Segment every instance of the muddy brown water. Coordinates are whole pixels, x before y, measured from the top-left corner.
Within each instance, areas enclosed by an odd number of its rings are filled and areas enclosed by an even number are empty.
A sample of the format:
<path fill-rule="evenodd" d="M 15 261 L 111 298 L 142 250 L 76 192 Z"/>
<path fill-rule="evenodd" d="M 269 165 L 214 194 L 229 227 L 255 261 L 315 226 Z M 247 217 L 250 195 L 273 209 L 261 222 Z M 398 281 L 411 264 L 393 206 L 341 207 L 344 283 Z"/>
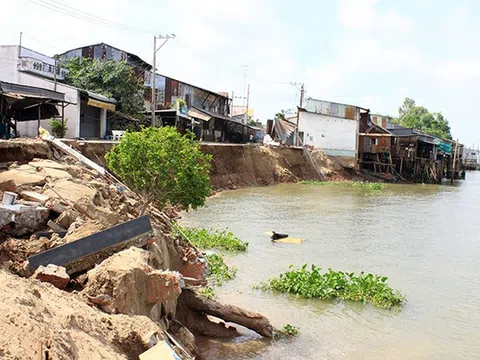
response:
<path fill-rule="evenodd" d="M 480 172 L 469 172 L 466 180 L 453 186 L 419 185 L 389 185 L 381 191 L 339 187 L 290 184 L 225 192 L 209 200 L 205 208 L 184 214 L 183 224 L 190 226 L 228 228 L 250 244 L 246 254 L 226 255 L 226 261 L 239 269 L 236 279 L 218 290 L 220 300 L 262 312 L 278 327 L 288 323 L 300 327 L 299 338 L 274 342 L 262 339 L 245 330 L 242 336 L 233 342 L 203 341 L 204 356 L 209 359 L 479 359 L 480 353 Z M 337 301 L 305 300 L 289 295 L 252 290 L 251 286 L 287 270 L 289 265 L 301 266 L 306 263 L 351 272 L 367 271 L 388 276 L 390 285 L 406 295 L 408 302 L 399 313 L 357 303 Z M 304 244 L 272 244 L 265 232 L 271 230 L 288 233 L 293 237 L 307 238 Z"/>

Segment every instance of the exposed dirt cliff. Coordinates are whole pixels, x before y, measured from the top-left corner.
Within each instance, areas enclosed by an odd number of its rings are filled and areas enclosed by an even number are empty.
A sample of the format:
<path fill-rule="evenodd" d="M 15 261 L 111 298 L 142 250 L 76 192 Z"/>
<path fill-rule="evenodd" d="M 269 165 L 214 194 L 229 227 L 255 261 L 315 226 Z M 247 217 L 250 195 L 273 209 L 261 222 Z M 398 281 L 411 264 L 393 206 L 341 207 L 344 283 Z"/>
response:
<path fill-rule="evenodd" d="M 229 189 L 252 186 L 271 185 L 286 182 L 294 182 L 306 179 L 317 179 L 318 175 L 300 148 L 278 147 L 271 147 L 248 144 L 221 144 L 201 143 L 201 151 L 212 156 L 211 184 L 216 190 Z M 112 147 L 112 143 L 73 141 L 69 143 L 84 155 L 101 165 L 106 166 L 104 156 Z"/>
<path fill-rule="evenodd" d="M 285 182 L 294 182 L 305 179 L 317 179 L 318 177 L 315 170 L 303 153 L 303 150 L 298 148 L 274 147 L 247 145 L 224 145 L 202 144 L 200 149 L 205 153 L 212 155 L 211 185 L 216 189 L 225 189 L 232 188 L 275 184 Z"/>

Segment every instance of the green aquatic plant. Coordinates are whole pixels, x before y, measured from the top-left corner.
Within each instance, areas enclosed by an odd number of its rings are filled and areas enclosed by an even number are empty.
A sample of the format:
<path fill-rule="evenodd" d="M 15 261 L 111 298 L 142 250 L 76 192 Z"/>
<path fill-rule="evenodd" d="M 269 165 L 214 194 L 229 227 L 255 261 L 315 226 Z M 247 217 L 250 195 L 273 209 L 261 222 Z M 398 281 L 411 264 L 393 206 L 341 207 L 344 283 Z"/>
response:
<path fill-rule="evenodd" d="M 358 188 L 360 188 L 372 190 L 382 190 L 385 188 L 385 184 L 381 183 L 362 182 L 353 182 L 352 186 Z"/>
<path fill-rule="evenodd" d="M 235 278 L 237 271 L 236 267 L 228 266 L 224 261 L 224 257 L 220 254 L 214 254 L 208 254 L 206 257 L 209 273 L 208 279 L 210 283 L 216 286 L 220 286 L 224 284 L 222 282 L 231 280 Z"/>
<path fill-rule="evenodd" d="M 372 190 L 381 190 L 385 188 L 385 184 L 381 183 L 364 182 L 358 181 L 326 181 L 306 180 L 299 182 L 304 185 L 330 186 L 352 187 L 365 189 Z"/>
<path fill-rule="evenodd" d="M 237 237 L 233 232 L 226 230 L 218 230 L 211 231 L 207 229 L 203 228 L 198 229 L 194 228 L 183 227 L 177 224 L 174 228 L 176 236 L 180 236 L 191 243 L 195 246 L 204 249 L 219 249 L 233 252 L 246 251 L 248 244 Z"/>
<path fill-rule="evenodd" d="M 281 328 L 283 329 L 277 329 L 274 333 L 273 339 L 277 340 L 286 337 L 296 337 L 298 336 L 300 331 L 299 327 L 294 326 L 290 324 L 286 324 L 286 325 Z"/>
<path fill-rule="evenodd" d="M 214 288 L 209 286 L 207 286 L 198 290 L 198 293 L 209 299 L 215 299 L 218 297 L 216 293 Z"/>
<path fill-rule="evenodd" d="M 312 264 L 309 271 L 305 263 L 301 268 L 285 272 L 258 287 L 263 290 L 276 290 L 285 293 L 290 293 L 305 298 L 315 298 L 326 300 L 337 298 L 350 301 L 359 301 L 365 303 L 370 303 L 376 306 L 387 309 L 395 308 L 404 304 L 406 300 L 404 296 L 397 290 L 392 289 L 387 283 L 388 278 L 377 275 L 369 274 L 362 272 L 358 275 L 351 273 L 347 273 L 330 269 L 325 273 L 321 274 L 321 268 Z"/>

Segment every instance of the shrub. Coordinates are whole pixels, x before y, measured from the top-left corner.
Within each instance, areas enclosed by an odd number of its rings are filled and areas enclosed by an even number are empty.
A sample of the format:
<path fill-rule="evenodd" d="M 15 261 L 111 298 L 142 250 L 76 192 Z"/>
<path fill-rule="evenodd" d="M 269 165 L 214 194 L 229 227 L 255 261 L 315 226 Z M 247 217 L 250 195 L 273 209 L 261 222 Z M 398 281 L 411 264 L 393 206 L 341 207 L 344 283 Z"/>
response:
<path fill-rule="evenodd" d="M 67 118 L 63 123 L 61 119 L 51 119 L 49 123 L 50 126 L 52 131 L 53 135 L 58 138 L 64 138 L 68 129 L 67 125 Z"/>
<path fill-rule="evenodd" d="M 183 136 L 173 127 L 153 128 L 144 128 L 139 132 L 127 132 L 121 139 L 120 143 L 113 148 L 106 156 L 109 168 L 130 186 L 144 195 L 147 200 L 142 214 L 145 210 L 147 205 L 152 202 L 162 208 L 168 203 L 175 205 L 181 205 L 184 209 L 195 208 L 204 205 L 205 199 L 210 193 L 211 189 L 209 176 L 211 156 L 203 154 L 199 148 L 199 143 L 195 140 L 192 133 L 188 133 Z"/>

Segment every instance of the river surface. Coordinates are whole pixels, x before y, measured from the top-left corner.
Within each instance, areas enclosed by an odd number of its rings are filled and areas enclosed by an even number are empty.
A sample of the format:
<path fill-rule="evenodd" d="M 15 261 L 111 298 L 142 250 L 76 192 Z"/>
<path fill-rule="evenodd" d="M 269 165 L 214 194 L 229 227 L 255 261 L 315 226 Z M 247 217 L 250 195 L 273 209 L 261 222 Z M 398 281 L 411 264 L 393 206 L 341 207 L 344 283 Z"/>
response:
<path fill-rule="evenodd" d="M 246 254 L 226 255 L 227 263 L 238 268 L 237 278 L 217 290 L 220 300 L 261 312 L 278 328 L 288 323 L 300 327 L 299 338 L 273 342 L 262 339 L 247 331 L 234 342 L 207 341 L 204 345 L 206 358 L 211 359 L 480 359 L 480 172 L 468 172 L 466 181 L 460 181 L 453 185 L 388 185 L 380 191 L 341 187 L 291 184 L 228 191 L 208 200 L 206 208 L 184 214 L 183 224 L 196 227 L 229 228 L 250 245 Z M 301 266 L 306 263 L 351 272 L 365 271 L 388 276 L 389 285 L 406 295 L 408 302 L 400 312 L 390 311 L 359 303 L 300 299 L 295 296 L 254 290 L 250 287 L 286 271 L 289 265 Z M 265 232 L 271 230 L 288 233 L 292 237 L 307 238 L 303 244 L 272 244 Z"/>

